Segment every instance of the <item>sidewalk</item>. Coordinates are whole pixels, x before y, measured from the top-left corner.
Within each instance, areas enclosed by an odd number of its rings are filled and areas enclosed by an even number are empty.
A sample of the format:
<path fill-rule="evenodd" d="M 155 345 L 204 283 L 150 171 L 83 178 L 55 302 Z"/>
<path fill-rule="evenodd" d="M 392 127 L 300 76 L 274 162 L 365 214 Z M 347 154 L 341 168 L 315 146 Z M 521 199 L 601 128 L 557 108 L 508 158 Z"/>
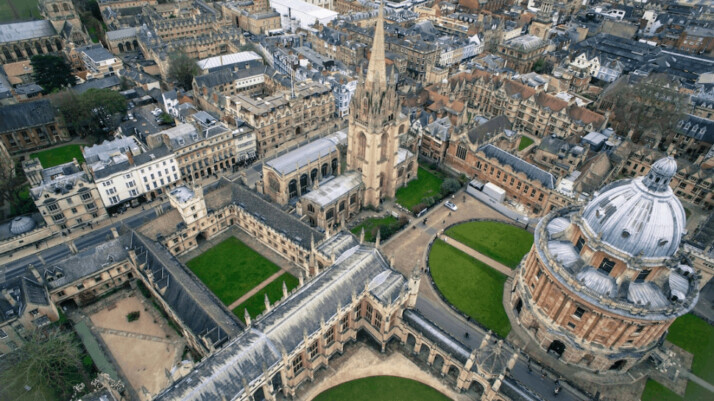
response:
<path fill-rule="evenodd" d="M 515 274 L 515 270 L 508 267 L 482 254 L 462 243 L 452 238 L 442 234 L 439 238 L 448 244 L 471 256 L 476 259 L 481 261 L 498 271 L 504 274 L 509 277 L 513 277 Z"/>
<path fill-rule="evenodd" d="M 286 272 L 282 269 L 277 272 L 265 280 L 248 292 L 230 304 L 227 308 L 231 311 L 237 307 L 245 301 L 257 293 L 280 276 Z"/>

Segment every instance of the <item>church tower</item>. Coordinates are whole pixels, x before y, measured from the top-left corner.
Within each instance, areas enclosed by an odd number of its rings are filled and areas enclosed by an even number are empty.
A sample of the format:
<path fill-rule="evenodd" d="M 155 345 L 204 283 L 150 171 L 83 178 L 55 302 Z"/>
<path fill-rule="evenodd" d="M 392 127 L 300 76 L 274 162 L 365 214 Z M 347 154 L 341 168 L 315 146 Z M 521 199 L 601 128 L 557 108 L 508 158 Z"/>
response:
<path fill-rule="evenodd" d="M 396 91 L 396 75 L 393 68 L 391 76 L 387 77 L 385 58 L 383 1 L 379 9 L 371 55 L 366 76 L 361 78 L 350 104 L 347 163 L 347 169 L 360 171 L 365 188 L 364 206 L 378 206 L 382 199 L 394 196 L 399 182 L 405 182 L 404 177 L 416 178 L 416 167 L 415 156 L 406 150 L 399 148 L 399 136 L 408 130 L 408 119 L 401 114 Z M 412 162 L 408 165 L 410 171 L 406 171 L 406 167 L 398 168 L 405 161 Z"/>

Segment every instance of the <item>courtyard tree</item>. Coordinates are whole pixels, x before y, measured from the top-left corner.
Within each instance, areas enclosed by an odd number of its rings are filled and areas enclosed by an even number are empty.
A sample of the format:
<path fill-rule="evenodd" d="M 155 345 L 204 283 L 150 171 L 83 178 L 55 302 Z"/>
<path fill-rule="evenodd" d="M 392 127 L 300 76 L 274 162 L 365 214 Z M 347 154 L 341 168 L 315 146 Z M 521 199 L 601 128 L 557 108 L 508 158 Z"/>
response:
<path fill-rule="evenodd" d="M 55 390 L 58 399 L 69 399 L 73 392 L 72 385 L 77 384 L 81 363 L 81 349 L 76 338 L 72 332 L 65 332 L 58 328 L 52 328 L 48 330 L 36 330 L 25 344 L 13 352 L 6 355 L 0 363 L 0 380 L 3 384 L 2 389 L 8 393 L 15 391 L 25 391 L 23 387 L 28 386 L 33 389 L 42 387 Z M 18 394 L 0 394 L 9 399 L 16 399 Z"/>
<path fill-rule="evenodd" d="M 71 91 L 65 91 L 55 96 L 54 101 L 61 113 L 68 127 L 73 134 L 84 137 L 91 136 L 99 138 L 110 135 L 119 125 L 122 115 L 126 112 L 127 102 L 125 98 L 117 92 L 109 89 L 91 89 L 79 95 Z"/>
<path fill-rule="evenodd" d="M 42 87 L 45 94 L 53 92 L 72 85 L 76 82 L 76 78 L 72 73 L 72 68 L 63 57 L 52 55 L 36 55 L 31 58 L 31 65 L 33 69 L 32 77 L 38 85 Z"/>
<path fill-rule="evenodd" d="M 687 105 L 687 96 L 679 91 L 680 87 L 677 81 L 670 79 L 666 74 L 655 74 L 631 84 L 629 77 L 623 78 L 606 90 L 601 99 L 601 109 L 611 109 L 610 121 L 616 130 L 624 134 L 632 133 L 633 142 L 639 142 L 641 137 L 646 134 L 653 134 L 666 136 L 676 128 L 676 124 L 683 118 L 685 109 Z"/>
<path fill-rule="evenodd" d="M 0 157 L 0 204 L 6 204 L 10 206 L 11 215 L 19 215 L 27 213 L 33 210 L 35 206 L 30 198 L 25 185 L 27 180 L 21 168 L 15 164 L 15 161 L 11 158 Z"/>
<path fill-rule="evenodd" d="M 441 185 L 441 192 L 443 196 L 447 196 L 454 193 L 460 189 L 461 185 L 458 180 L 457 180 L 453 178 L 447 178 Z"/>
<path fill-rule="evenodd" d="M 178 82 L 179 85 L 188 91 L 192 86 L 192 81 L 194 76 L 198 74 L 199 70 L 195 60 L 190 57 L 183 51 L 177 50 L 169 55 L 169 67 L 168 74 L 170 78 Z"/>

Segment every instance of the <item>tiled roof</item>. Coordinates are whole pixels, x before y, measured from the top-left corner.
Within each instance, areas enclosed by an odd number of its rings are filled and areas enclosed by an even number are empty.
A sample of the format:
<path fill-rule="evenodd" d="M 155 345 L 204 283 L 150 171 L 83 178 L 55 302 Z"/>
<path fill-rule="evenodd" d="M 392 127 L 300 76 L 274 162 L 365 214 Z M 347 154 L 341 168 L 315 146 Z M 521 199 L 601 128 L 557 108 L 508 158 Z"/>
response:
<path fill-rule="evenodd" d="M 0 133 L 13 131 L 26 128 L 52 123 L 55 119 L 54 109 L 48 99 L 41 100 L 0 107 Z"/>
<path fill-rule="evenodd" d="M 555 189 L 555 177 L 549 173 L 491 144 L 487 144 L 479 148 L 487 157 L 497 159 L 501 165 L 509 165 L 516 173 L 520 172 L 525 173 L 528 179 L 540 181 L 544 187 L 551 189 Z"/>

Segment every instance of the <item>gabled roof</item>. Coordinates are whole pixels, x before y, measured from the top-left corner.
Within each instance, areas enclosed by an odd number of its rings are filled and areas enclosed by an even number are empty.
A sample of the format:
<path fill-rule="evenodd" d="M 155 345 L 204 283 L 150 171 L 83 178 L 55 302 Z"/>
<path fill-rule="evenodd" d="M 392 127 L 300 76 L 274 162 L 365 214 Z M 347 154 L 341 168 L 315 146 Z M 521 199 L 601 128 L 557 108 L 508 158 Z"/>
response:
<path fill-rule="evenodd" d="M 48 99 L 43 99 L 38 101 L 22 103 L 0 107 L 0 133 L 8 132 L 31 127 L 52 123 L 55 119 L 55 111 Z"/>
<path fill-rule="evenodd" d="M 540 181 L 544 187 L 551 189 L 555 189 L 555 177 L 549 173 L 491 144 L 487 144 L 479 148 L 487 157 L 497 159 L 500 164 L 509 166 L 517 173 L 523 173 L 530 179 Z"/>

